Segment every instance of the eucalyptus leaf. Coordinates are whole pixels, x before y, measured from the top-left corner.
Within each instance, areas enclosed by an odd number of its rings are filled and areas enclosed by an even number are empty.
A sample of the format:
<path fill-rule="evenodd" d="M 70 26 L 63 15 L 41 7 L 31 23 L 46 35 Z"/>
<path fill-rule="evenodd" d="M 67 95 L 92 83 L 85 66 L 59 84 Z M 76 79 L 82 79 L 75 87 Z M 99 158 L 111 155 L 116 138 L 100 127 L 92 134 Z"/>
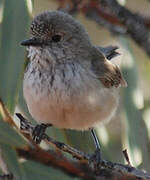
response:
<path fill-rule="evenodd" d="M 126 131 L 126 134 L 124 134 L 124 140 L 129 147 L 128 146 L 129 153 L 129 157 L 131 157 L 131 161 L 132 161 L 134 166 L 138 166 L 145 167 L 150 170 L 149 163 L 150 162 L 149 153 L 148 134 L 146 126 L 142 117 L 142 113 L 139 107 L 138 106 L 138 102 L 140 98 L 139 95 L 139 87 L 138 80 L 139 82 L 138 76 L 137 65 L 135 61 L 134 55 L 130 47 L 129 41 L 124 38 L 121 38 L 121 42 L 122 44 L 129 54 L 128 61 L 123 67 L 123 71 L 125 79 L 127 80 L 128 86 L 128 87 L 124 89 L 123 101 L 125 110 L 124 123 Z"/>
<path fill-rule="evenodd" d="M 63 180 L 69 180 L 74 179 L 78 180 L 78 178 L 71 178 L 73 177 L 66 175 L 68 174 L 65 174 L 61 171 L 57 169 L 51 168 L 53 167 L 48 167 L 39 163 L 31 161 L 27 161 L 23 163 L 22 162 L 23 174 L 23 180 L 34 180 L 32 179 L 41 180 L 41 179 L 48 180 L 60 180 L 60 177 Z"/>
<path fill-rule="evenodd" d="M 3 145 L 0 141 L 0 147 L 2 151 L 2 156 L 8 168 L 10 174 L 11 172 L 14 176 L 19 178 L 20 176 L 21 178 L 21 167 L 18 161 L 18 158 L 16 152 L 11 146 L 4 144 Z"/>
<path fill-rule="evenodd" d="M 24 137 L 21 137 L 17 131 L 11 127 L 7 123 L 3 122 L 2 118 L 0 116 L 0 143 L 1 143 L 13 146 L 13 147 L 17 147 L 22 146 L 26 144 L 26 141 L 22 138 Z"/>
<path fill-rule="evenodd" d="M 25 49 L 21 48 L 20 43 L 26 36 L 27 26 L 28 28 L 29 17 L 25 1 L 23 0 L 15 0 L 11 1 L 9 0 L 5 0 L 4 3 L 3 16 L 3 20 L 1 26 L 1 38 L 0 59 L 0 96 L 4 101 L 10 111 L 13 112 L 14 110 L 17 99 L 19 84 L 20 86 L 20 79 L 22 74 L 24 61 L 23 56 L 24 58 L 24 50 Z"/>

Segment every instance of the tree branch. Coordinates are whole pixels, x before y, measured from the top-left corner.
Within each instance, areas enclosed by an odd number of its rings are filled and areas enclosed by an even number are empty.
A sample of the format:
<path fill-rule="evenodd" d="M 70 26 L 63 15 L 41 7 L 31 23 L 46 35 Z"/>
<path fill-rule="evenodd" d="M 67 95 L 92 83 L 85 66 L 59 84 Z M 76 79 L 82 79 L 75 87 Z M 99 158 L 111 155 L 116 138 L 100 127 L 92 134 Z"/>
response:
<path fill-rule="evenodd" d="M 127 31 L 132 39 L 140 46 L 145 50 L 148 55 L 150 55 L 150 44 L 149 31 L 147 27 L 145 25 L 142 17 L 140 17 L 140 15 L 136 13 L 134 13 L 130 11 L 126 8 L 120 5 L 119 4 L 116 0 L 103 0 L 99 1 L 102 3 L 103 2 L 112 13 L 116 16 L 120 23 L 124 25 L 127 29 Z"/>
<path fill-rule="evenodd" d="M 56 141 L 48 136 L 47 134 L 44 134 L 43 139 L 44 137 L 44 141 L 51 145 L 53 145 L 62 151 L 66 152 L 72 155 L 74 159 L 74 160 L 69 159 L 64 156 L 64 155 L 57 151 L 51 150 L 46 151 L 32 141 L 31 135 L 34 128 L 35 127 L 22 116 L 23 115 L 18 116 L 20 120 L 22 128 L 22 130 L 16 126 L 8 111 L 4 105 L 2 101 L 0 101 L 0 112 L 5 122 L 9 123 L 10 125 L 14 127 L 15 126 L 18 131 L 26 138 L 27 138 L 29 142 L 28 146 L 27 146 L 23 148 L 17 147 L 16 150 L 19 156 L 28 159 L 36 161 L 48 166 L 52 166 L 56 168 L 61 170 L 71 176 L 78 177 L 81 179 L 92 180 L 127 180 L 125 179 L 131 180 L 129 179 L 135 180 L 139 179 L 143 180 L 146 179 L 150 179 L 150 174 L 144 172 L 128 165 L 125 165 L 117 163 L 113 163 L 105 160 L 101 162 L 99 162 L 99 165 L 97 171 L 95 170 L 94 166 L 95 162 L 92 162 L 89 154 L 79 151 L 63 143 Z"/>
<path fill-rule="evenodd" d="M 97 162 L 91 162 L 90 155 L 86 153 L 82 152 L 71 147 L 70 146 L 60 142 L 56 141 L 51 138 L 46 134 L 43 135 L 43 141 L 44 139 L 47 143 L 51 145 L 52 144 L 56 147 L 62 151 L 66 152 L 72 155 L 72 157 L 77 159 L 78 160 L 85 160 L 84 163 L 83 162 L 81 167 L 81 161 L 76 162 L 76 167 L 78 167 L 81 171 L 79 174 L 81 173 L 83 175 L 84 173 L 84 179 L 86 174 L 87 176 L 87 171 L 89 172 L 87 177 L 86 178 L 86 179 L 89 178 L 99 179 L 101 176 L 101 171 L 105 169 L 106 170 L 110 173 L 111 172 L 112 177 L 121 172 L 121 174 L 124 174 L 125 176 L 130 175 L 133 177 L 131 178 L 137 178 L 137 173 L 138 175 L 138 177 L 150 179 L 150 175 L 143 172 L 129 165 L 124 165 L 117 163 L 113 163 L 105 160 L 101 162 L 99 162 L 99 166 L 97 171 L 95 173 L 94 164 Z M 22 129 L 23 129 L 28 133 L 31 135 L 34 128 L 21 114 L 17 114 L 20 120 L 22 125 L 23 125 Z M 27 154 L 29 155 L 29 157 L 34 159 L 35 160 L 40 157 L 39 152 L 39 150 L 36 152 L 38 152 L 37 156 L 35 152 L 31 153 L 31 149 L 30 149 Z M 42 158 L 37 160 L 45 164 L 47 164 L 48 157 L 48 153 L 45 157 L 46 157 L 46 162 L 43 162 L 44 159 L 42 154 L 44 153 L 43 150 L 40 150 L 41 151 L 41 156 Z M 63 168 L 64 166 L 66 160 L 64 160 Z M 70 164 L 75 163 L 70 161 L 69 160 Z M 64 158 L 59 158 L 59 161 Z M 30 153 L 33 154 L 30 157 Z M 57 155 L 53 156 L 56 157 L 57 157 Z M 54 162 L 57 162 L 55 159 Z M 58 162 L 57 166 L 59 164 Z M 51 162 L 53 161 L 48 161 Z M 90 178 L 89 176 L 90 174 Z"/>
<path fill-rule="evenodd" d="M 97 23 L 98 25 L 102 25 L 110 31 L 115 33 L 118 34 L 128 34 L 149 56 L 150 54 L 150 40 L 149 36 L 150 22 L 150 17 L 145 17 L 136 13 L 131 12 L 130 10 L 125 7 L 121 6 L 116 0 L 69 0 L 63 0 L 63 3 L 60 3 L 60 9 L 65 9 L 63 10 L 67 11 L 72 14 L 79 12 L 79 11 L 83 13 L 87 18 L 91 19 Z M 70 4 L 69 8 L 65 8 L 68 7 L 68 4 Z"/>

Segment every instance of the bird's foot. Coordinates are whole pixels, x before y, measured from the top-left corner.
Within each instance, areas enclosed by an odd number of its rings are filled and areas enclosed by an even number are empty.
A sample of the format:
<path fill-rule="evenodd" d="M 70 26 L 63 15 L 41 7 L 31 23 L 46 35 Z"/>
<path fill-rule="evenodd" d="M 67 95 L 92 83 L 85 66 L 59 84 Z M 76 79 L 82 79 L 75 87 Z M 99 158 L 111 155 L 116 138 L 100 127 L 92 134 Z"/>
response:
<path fill-rule="evenodd" d="M 101 152 L 99 148 L 98 147 L 92 155 L 91 155 L 90 159 L 90 163 L 94 164 L 93 165 L 94 170 L 97 175 L 100 168 L 100 164 L 101 165 L 103 161 L 101 156 Z"/>
<path fill-rule="evenodd" d="M 35 126 L 32 132 L 32 136 L 33 140 L 36 144 L 40 144 L 40 142 L 44 139 L 44 135 L 47 128 L 48 127 L 53 126 L 50 124 L 45 124 L 41 123 L 43 124 L 39 124 Z"/>

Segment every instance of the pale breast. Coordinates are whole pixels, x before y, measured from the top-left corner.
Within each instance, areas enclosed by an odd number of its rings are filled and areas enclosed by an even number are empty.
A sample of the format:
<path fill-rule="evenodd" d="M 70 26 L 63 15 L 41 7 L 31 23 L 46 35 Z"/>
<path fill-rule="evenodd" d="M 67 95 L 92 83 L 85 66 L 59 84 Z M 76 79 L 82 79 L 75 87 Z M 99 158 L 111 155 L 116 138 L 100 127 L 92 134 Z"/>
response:
<path fill-rule="evenodd" d="M 65 128 L 83 130 L 93 127 L 97 124 L 105 121 L 111 119 L 115 111 L 117 106 L 116 89 L 107 89 L 103 87 L 90 70 L 84 68 L 78 64 L 68 64 L 60 66 L 59 67 L 48 71 L 44 71 L 39 68 L 35 67 L 31 63 L 24 77 L 24 84 L 23 88 L 25 100 L 26 100 L 29 111 L 35 120 L 36 120 L 40 123 L 50 123 L 59 128 Z"/>

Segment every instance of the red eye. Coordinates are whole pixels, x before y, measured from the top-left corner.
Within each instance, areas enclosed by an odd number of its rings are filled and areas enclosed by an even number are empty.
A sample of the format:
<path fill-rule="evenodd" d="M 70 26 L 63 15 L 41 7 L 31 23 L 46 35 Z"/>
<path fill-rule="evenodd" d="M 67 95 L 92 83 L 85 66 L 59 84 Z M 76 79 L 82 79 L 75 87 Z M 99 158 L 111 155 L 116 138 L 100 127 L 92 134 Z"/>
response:
<path fill-rule="evenodd" d="M 52 41 L 55 42 L 59 42 L 61 40 L 61 36 L 59 35 L 56 35 L 52 36 Z"/>

